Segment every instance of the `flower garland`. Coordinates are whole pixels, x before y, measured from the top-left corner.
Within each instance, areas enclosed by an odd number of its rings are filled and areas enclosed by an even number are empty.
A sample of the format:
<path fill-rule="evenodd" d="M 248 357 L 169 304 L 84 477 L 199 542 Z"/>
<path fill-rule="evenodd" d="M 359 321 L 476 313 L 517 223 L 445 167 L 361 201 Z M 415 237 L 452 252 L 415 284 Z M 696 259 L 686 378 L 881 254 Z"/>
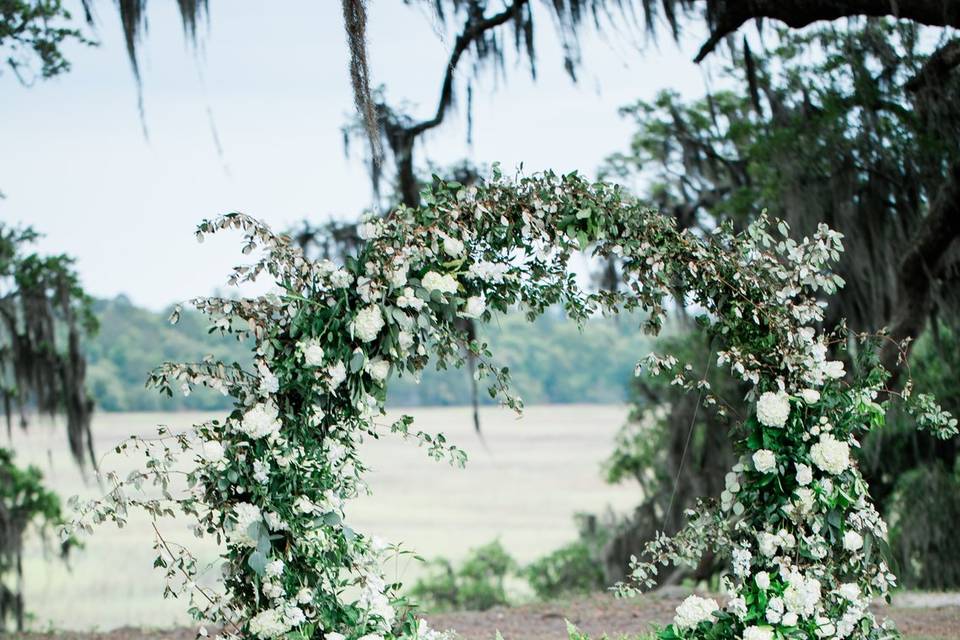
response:
<path fill-rule="evenodd" d="M 278 293 L 247 299 L 199 298 L 192 303 L 211 318 L 215 331 L 253 340 L 253 368 L 211 361 L 163 365 L 149 381 L 167 395 L 203 384 L 234 397 L 236 409 L 224 420 L 211 420 L 182 435 L 161 430 L 158 439 L 132 439 L 117 448 L 144 450 L 150 458 L 147 467 L 124 480 L 108 476 L 112 490 L 103 498 L 80 506 L 76 528 L 88 530 L 105 519 L 123 523 L 129 508 L 142 507 L 157 518 L 179 512 L 194 518 L 196 534 L 224 542 L 222 591 L 204 589 L 196 583 L 202 568 L 186 548 L 170 543 L 157 532 L 157 563 L 169 577 L 168 592 L 189 591 L 195 618 L 223 625 L 225 634 L 274 637 L 379 640 L 390 637 L 436 637 L 379 569 L 385 554 L 402 552 L 350 527 L 347 503 L 366 489 L 358 448 L 364 439 L 389 431 L 423 444 L 432 457 L 463 465 L 466 456 L 441 435 L 415 431 L 410 416 L 382 425 L 389 376 L 418 375 L 433 357 L 440 366 L 463 364 L 465 350 L 479 358 L 478 374 L 492 380 L 491 393 L 519 411 L 523 403 L 509 392 L 509 371 L 492 367 L 489 347 L 466 333 L 459 318 L 489 319 L 493 313 L 521 309 L 531 319 L 556 304 L 579 322 L 594 313 L 644 308 L 649 314 L 644 328 L 655 333 L 662 325 L 668 299 L 681 291 L 725 344 L 718 361 L 756 386 L 757 408 L 733 436 L 742 460 L 732 469 L 719 505 L 707 504 L 676 538 L 659 538 L 632 567 L 634 586 L 622 585 L 624 593 L 654 582 L 657 562 L 692 562 L 709 546 L 732 559 L 731 599 L 723 609 L 715 601 L 690 597 L 661 638 L 881 637 L 865 603 L 891 586 L 894 578 L 880 555 L 886 530 L 848 453 L 866 428 L 882 423 L 882 374 L 848 386 L 841 363 L 827 360 L 828 338 L 812 329 L 824 317 L 816 293 L 831 293 L 843 283 L 827 269 L 841 249 L 839 236 L 825 227 L 799 243 L 789 239 L 785 226 L 776 240 L 764 218 L 740 235 L 725 226 L 706 238 L 677 228 L 673 220 L 643 207 L 617 187 L 549 173 L 509 182 L 496 171 L 492 181 L 473 187 L 435 181 L 420 209 L 399 208 L 385 219 L 370 219 L 359 226 L 364 245 L 342 264 L 308 260 L 292 242 L 251 217 L 234 213 L 200 224 L 197 238 L 232 228 L 244 233 L 244 252 L 262 251 L 259 261 L 233 269 L 232 285 L 269 275 L 278 285 Z M 624 276 L 621 290 L 581 291 L 568 265 L 572 254 L 589 249 L 597 256 L 618 258 Z M 642 364 L 653 373 L 674 375 L 678 384 L 705 390 L 704 403 L 723 413 L 725 404 L 670 356 L 650 355 Z M 926 396 L 906 394 L 925 426 L 949 436 L 957 423 Z M 183 487 L 172 480 L 184 455 L 194 462 Z M 162 488 L 160 498 L 143 497 L 135 491 L 150 482 Z"/>

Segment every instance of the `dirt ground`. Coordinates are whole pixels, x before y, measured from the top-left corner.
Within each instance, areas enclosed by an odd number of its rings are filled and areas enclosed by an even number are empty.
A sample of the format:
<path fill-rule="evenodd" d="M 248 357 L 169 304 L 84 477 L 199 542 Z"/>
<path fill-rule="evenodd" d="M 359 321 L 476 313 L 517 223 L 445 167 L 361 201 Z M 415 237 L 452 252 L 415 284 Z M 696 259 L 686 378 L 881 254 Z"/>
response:
<path fill-rule="evenodd" d="M 438 629 L 454 629 L 463 640 L 492 640 L 498 630 L 506 640 L 564 640 L 566 636 L 565 618 L 595 639 L 605 634 L 613 638 L 625 635 L 634 636 L 648 632 L 653 624 L 663 624 L 670 620 L 682 596 L 676 593 L 650 595 L 631 600 L 619 600 L 606 595 L 506 608 L 498 608 L 484 612 L 455 612 L 428 616 L 432 627 Z M 880 617 L 891 617 L 908 640 L 954 640 L 960 638 L 960 603 L 957 598 L 934 598 L 927 600 L 912 598 L 892 607 L 877 607 L 876 612 Z M 22 640 L 40 640 L 51 638 L 58 640 L 194 640 L 195 630 L 187 628 L 165 631 L 137 629 L 128 627 L 106 632 L 87 632 L 31 633 L 13 637 Z"/>

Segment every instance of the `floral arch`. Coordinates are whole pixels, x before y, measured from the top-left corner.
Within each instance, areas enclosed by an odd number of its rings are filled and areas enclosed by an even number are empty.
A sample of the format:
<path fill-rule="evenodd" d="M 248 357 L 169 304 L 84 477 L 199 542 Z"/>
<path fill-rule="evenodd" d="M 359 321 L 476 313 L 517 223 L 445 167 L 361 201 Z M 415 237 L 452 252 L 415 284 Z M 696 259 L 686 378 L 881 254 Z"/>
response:
<path fill-rule="evenodd" d="M 342 264 L 308 260 L 290 240 L 244 214 L 231 214 L 200 224 L 197 237 L 233 228 L 245 234 L 244 253 L 262 249 L 262 258 L 233 272 L 233 284 L 269 274 L 280 288 L 277 293 L 249 299 L 202 298 L 194 301 L 221 333 L 254 339 L 253 370 L 213 361 L 163 365 L 150 379 L 165 394 L 203 384 L 233 396 L 236 408 L 227 419 L 198 424 L 192 433 L 131 440 L 121 446 L 146 449 L 150 463 L 99 500 L 82 506 L 77 524 L 83 529 L 107 519 L 122 521 L 130 507 L 143 507 L 157 517 L 179 512 L 195 518 L 197 535 L 225 541 L 223 590 L 197 587 L 198 564 L 188 550 L 157 537 L 157 565 L 165 569 L 172 589 L 190 591 L 192 614 L 238 636 L 371 640 L 395 637 L 435 637 L 380 571 L 381 556 L 398 551 L 350 527 L 345 502 L 366 489 L 357 447 L 364 438 L 387 430 L 419 442 L 432 456 L 463 464 L 464 455 L 441 436 L 415 431 L 410 417 L 380 425 L 390 374 L 416 376 L 432 359 L 460 365 L 467 349 L 479 359 L 478 374 L 492 380 L 491 392 L 518 410 L 522 402 L 510 394 L 508 372 L 492 366 L 488 346 L 470 338 L 459 318 L 489 319 L 491 313 L 520 308 L 532 319 L 554 304 L 580 322 L 594 313 L 644 308 L 649 314 L 645 329 L 657 332 L 672 296 L 683 295 L 722 344 L 718 362 L 752 385 L 755 410 L 731 431 L 739 458 L 718 501 L 705 501 L 677 537 L 656 539 L 632 568 L 633 581 L 623 593 L 652 585 L 659 565 L 694 561 L 708 547 L 730 558 L 727 605 L 692 595 L 678 610 L 674 623 L 659 632 L 660 638 L 884 638 L 896 633 L 878 624 L 866 607 L 872 598 L 886 595 L 895 579 L 883 556 L 885 527 L 849 454 L 861 434 L 883 423 L 883 372 L 877 367 L 855 382 L 846 382 L 842 363 L 826 359 L 830 341 L 846 339 L 842 331 L 827 335 L 814 329 L 824 315 L 816 295 L 833 293 L 843 283 L 828 270 L 841 251 L 840 237 L 825 227 L 797 243 L 782 224 L 775 233 L 765 218 L 738 235 L 726 226 L 703 238 L 630 198 L 617 187 L 549 173 L 510 181 L 498 174 L 475 188 L 435 181 L 420 209 L 403 208 L 361 224 L 362 248 Z M 582 291 L 568 266 L 572 254 L 589 249 L 593 255 L 618 258 L 624 278 L 617 291 Z M 671 356 L 649 355 L 641 365 L 702 394 L 705 405 L 726 412 L 724 401 Z M 927 396 L 904 394 L 924 425 L 947 437 L 957 424 Z M 185 490 L 170 479 L 181 457 L 194 461 Z M 153 482 L 162 488 L 161 498 L 142 498 L 127 490 Z"/>

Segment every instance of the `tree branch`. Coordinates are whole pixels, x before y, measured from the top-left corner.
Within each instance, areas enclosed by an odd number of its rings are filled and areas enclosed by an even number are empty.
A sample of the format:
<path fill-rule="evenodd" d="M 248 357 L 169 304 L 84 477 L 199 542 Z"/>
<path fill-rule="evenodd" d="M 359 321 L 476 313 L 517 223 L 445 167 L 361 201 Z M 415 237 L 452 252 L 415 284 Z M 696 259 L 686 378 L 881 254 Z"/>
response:
<path fill-rule="evenodd" d="M 898 276 L 898 288 L 897 307 L 890 330 L 893 341 L 884 346 L 880 360 L 887 370 L 895 374 L 900 354 L 896 344 L 908 339 L 915 339 L 921 332 L 929 316 L 933 300 L 933 285 L 941 266 L 940 262 L 960 234 L 960 162 L 956 162 L 951 166 L 945 181 L 931 204 L 929 213 L 916 233 L 909 248 L 901 261 Z"/>
<path fill-rule="evenodd" d="M 706 13 L 712 31 L 695 58 L 695 62 L 700 62 L 716 48 L 723 39 L 736 31 L 749 20 L 766 18 L 780 21 L 793 28 L 801 28 L 818 21 L 857 16 L 882 17 L 886 16 L 911 20 L 924 25 L 960 27 L 960 0 L 911 0 L 907 1 L 877 0 L 707 0 Z"/>

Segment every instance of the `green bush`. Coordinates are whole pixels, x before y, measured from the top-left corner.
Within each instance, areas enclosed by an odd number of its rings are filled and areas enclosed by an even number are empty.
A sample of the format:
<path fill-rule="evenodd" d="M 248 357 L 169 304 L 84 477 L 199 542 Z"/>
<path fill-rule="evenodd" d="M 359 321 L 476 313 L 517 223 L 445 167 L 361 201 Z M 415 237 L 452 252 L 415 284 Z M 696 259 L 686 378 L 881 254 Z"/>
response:
<path fill-rule="evenodd" d="M 486 610 L 496 606 L 509 604 L 504 583 L 507 576 L 516 572 L 519 567 L 498 540 L 471 551 L 461 566 L 455 569 L 449 560 L 441 558 L 431 561 L 428 575 L 418 580 L 409 593 L 422 606 L 433 611 L 462 609 L 471 610 Z"/>
<path fill-rule="evenodd" d="M 524 575 L 538 598 L 546 600 L 565 595 L 590 593 L 602 590 L 606 587 L 602 568 L 588 544 L 581 539 L 561 547 L 533 562 L 524 569 Z"/>

